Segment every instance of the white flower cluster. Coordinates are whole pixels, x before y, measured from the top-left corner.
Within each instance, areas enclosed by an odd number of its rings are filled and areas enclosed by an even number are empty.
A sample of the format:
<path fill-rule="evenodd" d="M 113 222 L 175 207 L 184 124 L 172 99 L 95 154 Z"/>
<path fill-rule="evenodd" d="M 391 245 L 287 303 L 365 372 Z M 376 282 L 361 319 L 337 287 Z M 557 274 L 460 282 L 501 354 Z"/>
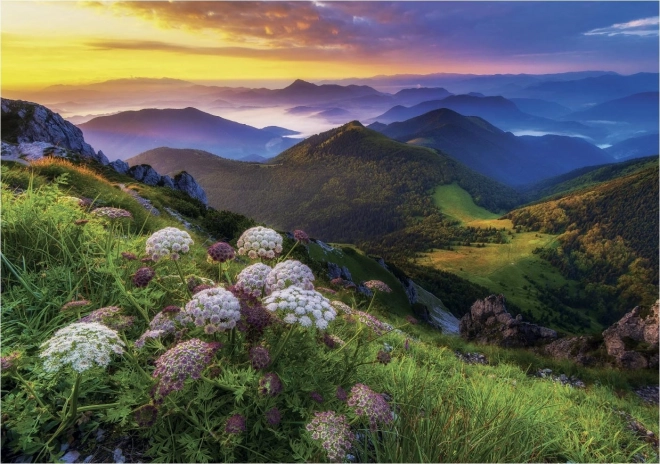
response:
<path fill-rule="evenodd" d="M 270 294 L 277 290 L 281 290 L 290 286 L 295 286 L 305 290 L 314 290 L 312 282 L 315 278 L 309 267 L 296 260 L 288 260 L 278 264 L 271 270 L 266 279 L 265 286 L 266 294 Z"/>
<path fill-rule="evenodd" d="M 264 305 L 270 312 L 281 311 L 285 313 L 283 321 L 290 324 L 297 323 L 305 327 L 309 327 L 313 325 L 320 329 L 326 329 L 329 322 L 335 319 L 336 315 L 336 311 L 327 299 L 315 290 L 307 290 L 293 286 L 281 290 L 277 290 L 263 300 Z"/>
<path fill-rule="evenodd" d="M 41 345 L 44 350 L 40 355 L 44 360 L 44 370 L 48 372 L 55 372 L 68 365 L 77 372 L 81 373 L 97 365 L 105 368 L 110 362 L 110 356 L 113 352 L 117 354 L 122 354 L 124 344 L 116 332 L 102 324 L 94 322 L 88 323 L 82 323 L 74 323 L 57 331 L 50 339 Z"/>
<path fill-rule="evenodd" d="M 193 243 L 191 236 L 185 231 L 172 227 L 167 227 L 154 233 L 147 239 L 146 246 L 146 253 L 155 261 L 163 257 L 169 256 L 173 259 L 179 259 L 179 253 L 187 253 L 190 247 Z"/>
<path fill-rule="evenodd" d="M 238 251 L 239 256 L 247 254 L 250 259 L 256 259 L 259 257 L 273 259 L 282 252 L 282 245 L 283 241 L 282 236 L 273 230 L 265 227 L 258 226 L 246 230 L 237 241 Z"/>
<path fill-rule="evenodd" d="M 256 263 L 246 267 L 238 274 L 235 286 L 239 289 L 248 294 L 257 298 L 261 297 L 263 292 L 267 277 L 273 268 L 263 263 Z"/>
<path fill-rule="evenodd" d="M 230 292 L 222 288 L 214 287 L 196 293 L 193 297 L 186 305 L 183 311 L 177 317 L 180 323 L 185 324 L 193 323 L 199 327 L 204 327 L 204 331 L 208 334 L 234 328 L 241 317 L 239 300 Z"/>

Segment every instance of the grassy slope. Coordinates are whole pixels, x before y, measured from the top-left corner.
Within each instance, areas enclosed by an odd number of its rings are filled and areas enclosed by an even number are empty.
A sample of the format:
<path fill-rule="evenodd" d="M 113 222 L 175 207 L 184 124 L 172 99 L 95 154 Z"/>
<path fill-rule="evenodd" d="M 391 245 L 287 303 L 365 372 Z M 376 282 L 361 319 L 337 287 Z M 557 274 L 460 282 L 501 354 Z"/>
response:
<path fill-rule="evenodd" d="M 482 248 L 471 246 L 454 246 L 452 250 L 437 249 L 430 252 L 418 255 L 417 263 L 450 272 L 489 289 L 493 292 L 504 294 L 508 300 L 523 310 L 532 314 L 534 318 L 562 331 L 574 331 L 579 332 L 583 330 L 567 321 L 554 321 L 556 311 L 547 305 L 539 291 L 540 288 L 555 291 L 563 287 L 571 293 L 579 292 L 579 282 L 569 280 L 562 276 L 560 272 L 531 251 L 539 247 L 543 248 L 556 246 L 556 235 L 532 232 L 522 232 L 507 236 L 508 243 L 502 244 L 488 243 Z M 492 213 L 475 205 L 468 193 L 456 185 L 439 186 L 434 195 L 435 204 L 445 213 L 461 221 L 464 226 L 513 230 L 513 223 L 508 219 L 499 219 Z M 572 308 L 590 318 L 591 324 L 589 331 L 600 331 L 604 328 L 584 308 Z"/>
<path fill-rule="evenodd" d="M 630 462 L 638 452 L 648 461 L 658 461 L 652 447 L 635 436 L 612 408 L 628 412 L 658 435 L 658 408 L 644 405 L 630 392 L 617 390 L 632 384 L 652 381 L 654 377 L 645 373 L 577 368 L 569 363 L 554 363 L 523 351 L 471 346 L 454 337 L 448 338 L 422 325 L 404 327 L 406 332 L 421 340 L 404 350 L 405 334 L 391 334 L 368 346 L 360 359 L 370 363 L 384 341 L 394 346 L 393 361 L 388 365 L 372 364 L 361 366 L 353 382 L 365 382 L 377 391 L 388 392 L 397 408 L 396 432 L 373 440 L 377 447 L 368 458 L 380 462 L 454 461 L 463 462 Z M 112 363 L 112 375 L 101 370 L 82 384 L 84 405 L 122 400 L 122 409 L 93 412 L 90 422 L 75 424 L 81 441 L 73 442 L 77 449 L 96 452 L 99 445 L 93 440 L 83 441 L 100 426 L 109 432 L 108 437 L 129 435 L 132 441 L 153 445 L 151 459 L 190 462 L 202 450 L 214 460 L 223 460 L 319 461 L 323 454 L 310 454 L 298 439 L 305 422 L 320 406 L 306 399 L 308 390 L 325 386 L 299 385 L 303 392 L 286 390 L 285 395 L 295 403 L 277 403 L 285 416 L 283 437 L 264 428 L 251 430 L 255 417 L 248 416 L 249 436 L 232 452 L 233 442 L 222 432 L 225 420 L 242 402 L 220 390 L 204 389 L 204 382 L 187 381 L 184 391 L 174 394 L 161 408 L 157 422 L 150 428 L 137 428 L 131 411 L 148 401 L 149 388 L 139 376 L 130 376 L 131 363 L 118 357 Z M 44 261 L 36 268 L 20 272 L 42 292 L 34 296 L 12 277 L 4 273 L 3 304 L 3 335 L 3 354 L 15 348 L 24 349 L 24 364 L 38 366 L 37 348 L 53 331 L 74 321 L 77 316 L 58 309 L 79 290 L 92 301 L 92 306 L 117 305 L 138 318 L 138 326 L 127 333 L 130 341 L 145 329 L 131 303 L 118 292 L 96 251 L 88 256 L 84 246 L 71 252 L 94 266 L 86 269 L 83 262 L 58 259 L 58 237 L 40 236 L 39 251 Z M 53 433 L 43 418 L 34 420 L 33 402 L 16 382 L 3 382 L 3 445 L 3 459 L 26 452 L 17 446 L 16 430 L 28 424 L 32 439 L 45 440 Z M 85 216 L 73 205 L 57 207 L 59 195 L 26 199 L 43 210 L 39 215 L 22 214 L 35 209 L 3 189 L 3 233 L 12 228 L 5 239 L 19 240 L 13 228 L 30 225 L 29 234 L 36 235 L 52 221 L 66 219 L 66 215 Z M 82 171 L 62 164 L 57 167 L 89 188 L 98 187 L 103 200 L 139 212 L 131 197 L 118 190 L 114 201 L 104 196 L 115 193 L 111 184 Z M 552 367 L 556 373 L 576 374 L 589 383 L 588 390 L 577 390 L 525 375 L 526 367 Z M 352 268 L 355 279 L 387 278 L 386 271 L 362 255 L 344 252 L 336 261 Z M 157 287 L 131 291 L 139 300 L 156 308 L 172 303 L 181 304 L 182 294 L 164 280 L 165 294 Z M 310 381 L 318 374 L 334 385 L 333 373 L 317 358 L 333 362 L 332 352 L 315 342 L 307 344 L 303 359 L 309 359 L 316 370 Z M 58 390 L 71 391 L 66 384 L 42 386 L 43 374 L 37 366 L 22 372 L 51 407 L 60 396 Z M 223 371 L 236 372 L 247 404 L 264 399 L 253 395 L 253 373 L 247 362 L 234 366 L 223 360 Z M 199 240 L 182 264 L 186 271 L 214 278 L 215 269 L 205 263 L 205 251 Z M 452 349 L 485 351 L 493 365 L 465 365 L 455 358 Z M 141 235 L 134 232 L 114 242 L 110 246 L 140 252 L 148 233 Z M 189 424 L 188 413 L 215 423 L 214 433 L 227 443 L 219 447 L 217 439 Z M 81 244 L 105 243 L 108 231 L 91 223 L 84 229 L 93 240 Z M 355 326 L 339 319 L 330 329 L 346 339 Z M 143 368 L 151 372 L 156 351 L 137 353 Z M 116 261 L 120 277 L 127 278 L 139 264 Z M 3 176 L 3 182 L 23 177 L 24 168 L 13 166 Z M 77 227 L 60 227 L 65 242 L 76 237 Z M 10 261 L 17 261 L 15 242 L 2 248 Z M 276 368 L 287 369 L 284 363 L 296 356 L 296 350 L 286 351 Z M 184 437 L 200 437 L 193 447 L 182 446 Z M 178 225 L 166 216 L 152 226 Z M 382 316 L 396 324 L 398 317 L 385 310 Z M 49 173 L 42 169 L 37 181 L 47 183 Z M 89 283 L 74 289 L 77 274 Z M 288 387 L 304 374 L 304 370 L 289 378 Z M 174 426 L 176 440 L 163 442 Z M 333 408 L 346 407 L 335 400 L 328 399 Z M 161 190 L 161 201 L 167 201 L 168 190 Z M 215 395 L 223 401 L 208 402 L 209 395 Z M 40 330 L 26 331 L 24 323 Z M 113 449 L 112 440 L 101 445 Z M 172 272 L 171 263 L 160 263 Z M 215 413 L 207 417 L 204 407 Z"/>

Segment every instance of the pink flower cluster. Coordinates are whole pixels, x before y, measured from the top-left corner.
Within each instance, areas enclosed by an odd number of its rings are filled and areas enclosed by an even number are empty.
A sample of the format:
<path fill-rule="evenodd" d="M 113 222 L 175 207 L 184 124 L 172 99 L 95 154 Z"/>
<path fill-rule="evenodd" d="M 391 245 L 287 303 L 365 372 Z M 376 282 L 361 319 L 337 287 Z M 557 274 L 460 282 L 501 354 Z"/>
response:
<path fill-rule="evenodd" d="M 376 429 L 378 424 L 390 424 L 393 420 L 393 416 L 390 407 L 381 394 L 375 392 L 366 385 L 361 383 L 355 385 L 351 390 L 347 404 L 352 408 L 357 416 L 363 416 L 369 419 L 370 425 L 372 429 Z"/>
<path fill-rule="evenodd" d="M 366 325 L 373 330 L 376 335 L 382 335 L 390 330 L 390 326 L 384 323 L 372 315 L 368 313 L 361 311 L 355 310 L 357 311 L 353 311 L 353 315 L 362 323 Z"/>
<path fill-rule="evenodd" d="M 100 207 L 93 210 L 91 214 L 98 216 L 102 216 L 106 217 L 110 219 L 127 218 L 132 218 L 132 214 L 128 211 L 123 209 L 110 207 Z"/>
<path fill-rule="evenodd" d="M 160 312 L 155 315 L 149 325 L 149 330 L 142 334 L 138 340 L 136 340 L 135 345 L 138 348 L 142 348 L 148 338 L 158 338 L 162 336 L 174 333 L 176 329 L 176 315 L 180 312 L 180 308 L 173 306 L 168 306 Z"/>
<path fill-rule="evenodd" d="M 306 425 L 306 430 L 311 433 L 312 440 L 321 440 L 321 444 L 326 452 L 328 460 L 332 462 L 342 462 L 350 449 L 354 440 L 354 436 L 344 415 L 339 415 L 333 411 L 327 411 L 323 412 L 317 412 L 311 422 Z"/>
<path fill-rule="evenodd" d="M 313 290 L 315 286 L 311 283 L 315 278 L 311 269 L 307 266 L 296 260 L 287 260 L 276 265 L 268 274 L 265 281 L 265 286 L 266 294 L 270 295 L 272 292 L 283 289 L 290 286 L 295 286 L 305 290 Z"/>
<path fill-rule="evenodd" d="M 379 280 L 372 280 L 365 282 L 363 285 L 368 288 L 372 290 L 375 290 L 380 291 L 386 293 L 391 293 L 392 291 L 390 287 L 386 284 L 383 282 Z"/>
<path fill-rule="evenodd" d="M 169 350 L 159 357 L 155 362 L 156 368 L 151 376 L 159 379 L 155 392 L 157 396 L 164 397 L 174 391 L 183 389 L 184 381 L 188 378 L 199 379 L 203 370 L 211 361 L 215 353 L 222 346 L 218 343 L 210 343 L 204 342 L 198 339 L 193 339 L 180 343 Z"/>
<path fill-rule="evenodd" d="M 78 322 L 89 323 L 95 322 L 103 324 L 112 329 L 117 330 L 123 330 L 133 326 L 134 318 L 131 316 L 126 316 L 121 314 L 121 309 L 118 307 L 110 306 L 98 309 L 92 312 L 78 321 Z"/>
<path fill-rule="evenodd" d="M 209 247 L 207 251 L 208 255 L 213 261 L 223 263 L 230 260 L 234 259 L 235 255 L 235 251 L 228 243 L 224 242 L 217 242 Z"/>
<path fill-rule="evenodd" d="M 238 274 L 235 286 L 237 290 L 239 290 L 248 295 L 259 299 L 262 296 L 267 277 L 272 269 L 270 266 L 262 263 L 256 263 L 246 267 Z"/>

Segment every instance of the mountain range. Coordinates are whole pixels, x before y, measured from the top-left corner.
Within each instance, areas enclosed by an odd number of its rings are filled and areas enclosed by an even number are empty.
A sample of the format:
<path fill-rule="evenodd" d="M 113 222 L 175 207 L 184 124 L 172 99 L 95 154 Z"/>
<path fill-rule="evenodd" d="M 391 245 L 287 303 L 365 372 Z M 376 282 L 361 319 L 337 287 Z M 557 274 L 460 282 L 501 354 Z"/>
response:
<path fill-rule="evenodd" d="M 111 159 L 126 159 L 147 150 L 159 147 L 184 148 L 192 147 L 208 151 L 227 158 L 240 158 L 251 155 L 271 157 L 296 143 L 296 140 L 280 136 L 290 130 L 281 128 L 259 129 L 209 114 L 193 108 L 183 109 L 149 109 L 123 112 L 109 116 L 98 117 L 79 125 L 86 139 L 109 155 Z"/>
<path fill-rule="evenodd" d="M 374 124 L 369 127 L 402 142 L 434 148 L 447 154 L 476 171 L 509 185 L 521 185 L 538 181 L 554 175 L 558 175 L 583 166 L 603 164 L 612 161 L 611 155 L 580 138 L 551 135 L 536 137 L 527 136 L 517 137 L 509 132 L 504 132 L 480 117 L 463 115 L 449 109 L 443 108 L 400 122 L 396 122 L 388 125 Z"/>

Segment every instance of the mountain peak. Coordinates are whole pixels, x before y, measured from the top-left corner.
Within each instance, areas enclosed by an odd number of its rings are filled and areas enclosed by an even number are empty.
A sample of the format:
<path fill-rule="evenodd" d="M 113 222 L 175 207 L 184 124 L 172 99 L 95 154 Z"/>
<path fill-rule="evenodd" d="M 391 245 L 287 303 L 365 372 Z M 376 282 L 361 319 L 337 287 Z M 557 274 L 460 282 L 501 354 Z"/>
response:
<path fill-rule="evenodd" d="M 318 86 L 314 84 L 300 79 L 296 79 L 293 83 L 289 85 L 286 89 L 309 89 L 318 87 Z"/>

